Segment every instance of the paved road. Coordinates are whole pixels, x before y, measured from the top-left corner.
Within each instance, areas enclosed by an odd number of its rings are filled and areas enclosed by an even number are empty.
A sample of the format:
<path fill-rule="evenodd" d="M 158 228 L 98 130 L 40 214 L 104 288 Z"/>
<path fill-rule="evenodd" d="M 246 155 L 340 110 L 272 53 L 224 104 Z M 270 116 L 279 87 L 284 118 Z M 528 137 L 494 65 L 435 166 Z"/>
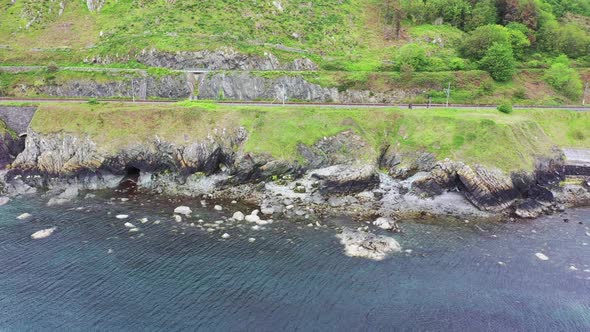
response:
<path fill-rule="evenodd" d="M 306 107 L 311 106 L 333 108 L 389 108 L 394 107 L 409 108 L 409 104 L 345 104 L 331 103 L 309 102 L 286 102 L 285 106 Z M 74 103 L 87 102 L 89 98 L 16 98 L 0 97 L 0 102 L 4 101 L 11 102 L 20 102 L 25 103 L 29 102 L 40 103 Z M 564 110 L 581 111 L 585 112 L 590 111 L 590 106 L 553 106 L 531 105 L 517 105 L 513 108 L 520 109 L 535 109 Z M 183 100 L 144 100 L 118 99 L 97 99 L 101 102 L 120 103 L 157 104 L 171 104 Z M 221 104 L 241 106 L 280 106 L 284 104 L 277 102 L 268 102 L 228 101 L 218 101 L 217 103 Z M 449 108 L 468 109 L 495 109 L 496 105 L 456 104 L 450 104 Z M 412 108 L 421 109 L 427 109 L 429 106 L 425 104 L 412 104 Z M 443 108 L 447 105 L 441 104 L 431 104 L 430 108 Z"/>

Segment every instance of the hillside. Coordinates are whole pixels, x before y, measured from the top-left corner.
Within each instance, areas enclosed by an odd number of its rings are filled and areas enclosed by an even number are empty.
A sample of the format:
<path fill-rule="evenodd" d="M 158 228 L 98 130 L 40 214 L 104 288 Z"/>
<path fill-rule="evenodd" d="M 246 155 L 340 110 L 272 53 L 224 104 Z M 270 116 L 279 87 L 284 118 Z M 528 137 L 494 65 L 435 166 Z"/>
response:
<path fill-rule="evenodd" d="M 517 70 L 538 70 L 536 77 L 551 86 L 547 91 L 554 103 L 579 103 L 582 97 L 584 68 L 590 66 L 590 6 L 585 0 L 429 0 L 424 2 L 407 0 L 278 1 L 242 1 L 128 0 L 115 1 L 99 0 L 78 1 L 68 0 L 0 0 L 0 63 L 7 65 L 21 65 L 102 66 L 131 68 L 164 67 L 179 69 L 202 67 L 227 70 L 312 70 L 344 72 L 400 72 L 402 81 L 411 81 L 417 73 L 486 70 L 496 82 L 511 82 L 515 74 L 520 73 L 514 82 L 525 88 L 536 81 L 526 81 L 528 76 Z M 556 80 L 544 74 L 557 63 L 558 67 L 553 75 L 564 79 Z M 469 93 L 473 95 L 482 86 L 476 81 Z M 492 99 L 497 98 L 492 93 L 484 93 Z M 555 57 L 564 53 L 565 61 Z M 348 80 L 345 85 L 360 85 Z M 522 97 L 523 92 L 513 91 Z"/>

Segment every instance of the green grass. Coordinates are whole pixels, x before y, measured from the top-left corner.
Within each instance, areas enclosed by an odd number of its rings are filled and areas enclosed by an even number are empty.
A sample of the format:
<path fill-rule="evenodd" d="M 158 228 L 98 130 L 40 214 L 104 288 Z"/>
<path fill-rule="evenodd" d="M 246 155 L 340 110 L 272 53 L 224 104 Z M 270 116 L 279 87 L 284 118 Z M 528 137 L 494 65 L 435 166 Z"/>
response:
<path fill-rule="evenodd" d="M 434 153 L 438 159 L 450 158 L 472 164 L 477 163 L 505 171 L 532 170 L 536 157 L 551 155 L 553 147 L 581 147 L 590 148 L 590 113 L 541 110 L 515 110 L 510 116 L 493 110 L 465 110 L 443 109 L 418 110 L 382 109 L 332 109 L 313 107 L 239 107 L 197 103 L 169 105 L 134 105 L 121 103 L 93 105 L 83 104 L 42 104 L 31 125 L 33 130 L 42 133 L 66 132 L 91 137 L 103 151 L 112 152 L 139 141 L 152 140 L 156 137 L 179 144 L 205 138 L 216 129 L 228 129 L 243 126 L 249 131 L 249 137 L 244 148 L 245 152 L 269 154 L 277 158 L 289 160 L 302 160 L 297 151 L 298 144 L 311 145 L 325 137 L 350 129 L 360 135 L 370 145 L 362 155 L 356 156 L 359 161 L 376 161 L 379 153 L 385 146 L 393 146 L 400 152 L 425 151 Z"/>

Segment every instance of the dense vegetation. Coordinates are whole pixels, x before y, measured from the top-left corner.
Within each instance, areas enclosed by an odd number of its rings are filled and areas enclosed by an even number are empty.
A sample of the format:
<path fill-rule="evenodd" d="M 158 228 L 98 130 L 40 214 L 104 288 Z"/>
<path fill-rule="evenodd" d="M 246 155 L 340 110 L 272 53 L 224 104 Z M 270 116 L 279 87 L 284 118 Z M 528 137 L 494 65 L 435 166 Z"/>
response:
<path fill-rule="evenodd" d="M 322 0 L 258 1 L 122 0 L 88 1 L 94 5 L 90 10 L 86 1 L 70 0 L 0 0 L 0 62 L 6 64 L 45 64 L 56 62 L 60 65 L 85 65 L 83 61 L 96 57 L 117 59 L 122 67 L 141 67 L 132 56 L 150 47 L 165 51 L 216 49 L 230 47 L 244 53 L 257 54 L 271 52 L 282 60 L 307 57 L 319 64 L 322 70 L 345 72 L 399 72 L 405 80 L 412 79 L 418 72 L 436 72 L 486 70 L 497 82 L 510 82 L 519 69 L 547 70 L 546 83 L 571 101 L 579 102 L 582 89 L 578 68 L 590 67 L 590 1 L 584 0 L 350 0 L 332 1 Z M 558 72 L 568 74 L 566 82 L 554 79 Z"/>

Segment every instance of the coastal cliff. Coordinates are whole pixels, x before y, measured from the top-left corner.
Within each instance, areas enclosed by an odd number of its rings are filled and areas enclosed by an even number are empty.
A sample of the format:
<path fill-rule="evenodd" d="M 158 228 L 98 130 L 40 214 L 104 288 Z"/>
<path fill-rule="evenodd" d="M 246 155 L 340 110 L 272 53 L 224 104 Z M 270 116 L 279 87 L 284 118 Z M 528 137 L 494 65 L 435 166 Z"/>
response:
<path fill-rule="evenodd" d="M 460 120 L 453 111 L 427 111 L 371 110 L 372 118 L 367 118 L 357 110 L 283 109 L 223 108 L 213 105 L 178 106 L 92 105 L 77 104 L 66 107 L 61 105 L 39 107 L 28 131 L 22 152 L 6 159 L 12 164 L 2 173 L 6 194 L 19 194 L 36 189 L 65 190 L 66 186 L 75 186 L 81 189 L 96 189 L 116 186 L 124 179 L 133 176 L 140 187 L 162 193 L 198 196 L 206 194 L 221 199 L 239 199 L 278 213 L 297 215 L 321 215 L 327 211 L 348 214 L 362 218 L 376 214 L 393 218 L 411 214 L 446 214 L 459 216 L 492 217 L 512 214 L 521 217 L 535 217 L 541 214 L 589 202 L 588 186 L 582 182 L 560 186 L 565 179 L 564 157 L 553 141 L 558 137 L 550 137 L 540 126 L 523 116 L 514 123 L 496 114 L 484 114 L 476 119 Z M 417 124 L 435 126 L 452 123 L 453 134 L 433 137 L 423 128 L 413 127 Z M 498 160 L 495 144 L 487 140 L 490 134 L 511 144 L 511 149 L 500 147 L 504 156 Z M 458 137 L 472 134 L 469 144 L 457 144 Z M 534 137 L 534 141 L 522 141 L 514 133 L 527 137 Z"/>

